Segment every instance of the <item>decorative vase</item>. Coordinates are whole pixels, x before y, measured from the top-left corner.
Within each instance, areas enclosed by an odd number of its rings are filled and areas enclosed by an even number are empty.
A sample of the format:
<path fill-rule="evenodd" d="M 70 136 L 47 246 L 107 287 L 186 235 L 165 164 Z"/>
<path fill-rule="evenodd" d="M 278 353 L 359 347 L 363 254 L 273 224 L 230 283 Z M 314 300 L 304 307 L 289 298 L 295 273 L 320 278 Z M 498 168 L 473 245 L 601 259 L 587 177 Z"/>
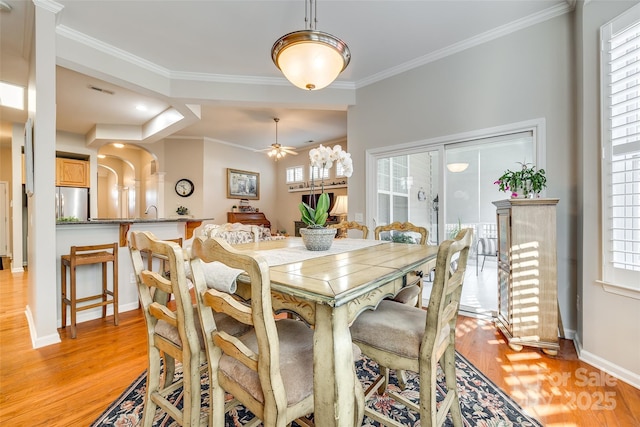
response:
<path fill-rule="evenodd" d="M 337 231 L 337 228 L 301 228 L 300 233 L 302 237 L 302 240 L 308 250 L 315 251 L 321 251 L 328 250 L 332 244 Z"/>

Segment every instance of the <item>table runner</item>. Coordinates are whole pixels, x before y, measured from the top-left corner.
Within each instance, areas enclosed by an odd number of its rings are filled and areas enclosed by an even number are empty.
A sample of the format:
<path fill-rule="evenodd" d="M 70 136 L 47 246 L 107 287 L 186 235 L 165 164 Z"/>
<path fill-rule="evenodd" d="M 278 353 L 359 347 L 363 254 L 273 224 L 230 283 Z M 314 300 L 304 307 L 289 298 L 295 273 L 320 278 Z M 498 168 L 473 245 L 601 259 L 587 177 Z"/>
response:
<path fill-rule="evenodd" d="M 254 252 L 264 258 L 270 267 L 297 262 L 329 255 L 333 255 L 386 243 L 386 241 L 363 239 L 352 239 L 348 238 L 342 239 L 335 239 L 330 249 L 325 251 L 310 251 L 306 249 L 300 237 L 289 237 L 288 239 L 296 240 L 290 247 L 256 251 Z"/>

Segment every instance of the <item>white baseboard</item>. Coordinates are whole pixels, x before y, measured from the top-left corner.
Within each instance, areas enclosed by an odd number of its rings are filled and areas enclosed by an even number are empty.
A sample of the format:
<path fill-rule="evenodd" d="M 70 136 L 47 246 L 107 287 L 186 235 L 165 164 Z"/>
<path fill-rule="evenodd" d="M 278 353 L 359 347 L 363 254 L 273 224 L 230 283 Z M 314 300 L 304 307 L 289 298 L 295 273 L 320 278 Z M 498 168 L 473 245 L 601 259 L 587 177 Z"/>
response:
<path fill-rule="evenodd" d="M 29 306 L 27 306 L 25 310 L 25 315 L 27 319 L 31 339 L 32 343 L 32 348 L 39 348 L 54 344 L 61 342 L 60 336 L 57 332 L 48 336 L 38 337 L 36 329 L 35 329 L 33 317 Z"/>
<path fill-rule="evenodd" d="M 576 334 L 574 341 L 579 359 L 584 362 L 589 364 L 621 380 L 638 389 L 640 389 L 640 374 L 632 372 L 594 354 L 584 350 L 578 336 Z"/>

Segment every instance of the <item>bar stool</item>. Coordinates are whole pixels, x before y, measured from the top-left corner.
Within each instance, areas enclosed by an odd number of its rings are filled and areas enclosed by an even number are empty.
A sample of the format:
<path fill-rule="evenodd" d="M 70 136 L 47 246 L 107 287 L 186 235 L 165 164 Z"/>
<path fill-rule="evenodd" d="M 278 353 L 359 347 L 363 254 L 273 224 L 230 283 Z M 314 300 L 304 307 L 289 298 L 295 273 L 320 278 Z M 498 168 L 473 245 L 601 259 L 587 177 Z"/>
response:
<path fill-rule="evenodd" d="M 62 328 L 66 327 L 66 309 L 69 304 L 71 311 L 71 338 L 76 338 L 76 312 L 102 306 L 102 317 L 106 318 L 107 304 L 113 304 L 114 324 L 118 326 L 118 242 L 110 244 L 83 246 L 72 246 L 70 254 L 61 256 L 61 288 Z M 77 299 L 76 270 L 78 265 L 102 264 L 102 293 Z M 107 262 L 112 262 L 113 272 L 113 291 L 107 289 Z M 68 266 L 70 270 L 70 291 L 69 298 L 67 298 L 67 289 L 66 270 Z M 98 299 L 102 301 L 79 306 L 77 305 Z"/>

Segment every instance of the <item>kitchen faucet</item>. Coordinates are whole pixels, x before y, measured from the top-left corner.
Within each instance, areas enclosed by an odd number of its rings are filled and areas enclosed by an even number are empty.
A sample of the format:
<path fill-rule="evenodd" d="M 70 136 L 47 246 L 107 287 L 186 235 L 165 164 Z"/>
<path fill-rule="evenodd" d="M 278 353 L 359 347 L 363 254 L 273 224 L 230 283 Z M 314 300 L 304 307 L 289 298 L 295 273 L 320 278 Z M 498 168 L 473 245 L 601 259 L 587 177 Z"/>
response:
<path fill-rule="evenodd" d="M 155 205 L 151 205 L 149 206 L 148 206 L 144 213 L 146 214 L 144 215 L 148 214 L 151 208 L 155 209 L 155 219 L 158 219 L 158 211 L 156 206 Z"/>

